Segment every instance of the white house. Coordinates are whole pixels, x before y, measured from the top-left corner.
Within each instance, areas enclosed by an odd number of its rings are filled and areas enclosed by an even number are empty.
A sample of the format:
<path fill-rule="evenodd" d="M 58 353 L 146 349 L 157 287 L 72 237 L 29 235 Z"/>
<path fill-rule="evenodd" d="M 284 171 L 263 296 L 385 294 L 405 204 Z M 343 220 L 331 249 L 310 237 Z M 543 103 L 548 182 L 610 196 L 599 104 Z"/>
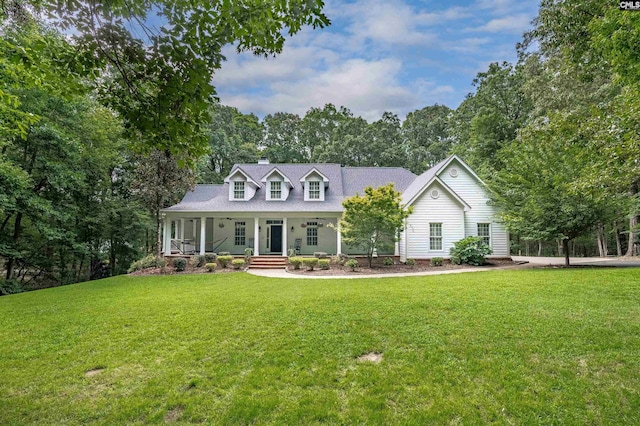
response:
<path fill-rule="evenodd" d="M 287 255 L 289 248 L 303 255 L 317 252 L 359 254 L 358 250 L 342 243 L 338 222 L 343 210 L 342 201 L 351 196 L 363 193 L 366 186 L 378 187 L 392 182 L 402 194 L 404 204 L 413 206 L 413 212 L 407 220 L 395 253 L 404 261 L 408 258 L 425 259 L 436 257 L 448 257 L 450 249 L 455 242 L 467 236 L 481 236 L 491 246 L 495 257 L 509 257 L 509 244 L 507 231 L 495 218 L 496 208 L 489 205 L 484 183 L 459 157 L 451 156 L 418 176 L 403 168 L 391 167 L 343 167 L 337 164 L 271 164 L 263 158 L 256 164 L 237 164 L 221 185 L 197 185 L 194 190 L 187 193 L 181 202 L 164 210 L 164 253 L 198 253 L 227 251 L 237 255 L 244 254 L 245 248 L 252 248 L 255 255 Z"/>

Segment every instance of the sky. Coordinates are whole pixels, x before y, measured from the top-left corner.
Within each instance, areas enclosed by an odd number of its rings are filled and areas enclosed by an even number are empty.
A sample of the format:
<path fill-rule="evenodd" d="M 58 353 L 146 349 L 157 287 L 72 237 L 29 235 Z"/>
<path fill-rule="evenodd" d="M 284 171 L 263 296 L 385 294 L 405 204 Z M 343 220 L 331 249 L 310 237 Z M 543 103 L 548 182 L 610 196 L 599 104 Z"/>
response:
<path fill-rule="evenodd" d="M 370 121 L 378 120 L 385 111 L 394 112 L 403 120 L 407 113 L 434 104 L 443 104 L 455 109 L 473 89 L 472 82 L 478 72 L 485 71 L 491 62 L 515 62 L 517 57 L 515 47 L 537 13 L 539 2 L 534 0 L 458 0 L 446 1 L 374 0 L 327 0 L 324 12 L 333 23 L 327 29 L 306 28 L 286 41 L 282 54 L 276 57 L 267 59 L 249 54 L 237 54 L 231 45 L 223 50 L 227 60 L 213 78 L 221 103 L 238 108 L 242 113 L 254 113 L 260 117 L 277 112 L 288 112 L 303 115 L 312 107 L 322 107 L 328 103 L 349 108 L 354 114 Z"/>

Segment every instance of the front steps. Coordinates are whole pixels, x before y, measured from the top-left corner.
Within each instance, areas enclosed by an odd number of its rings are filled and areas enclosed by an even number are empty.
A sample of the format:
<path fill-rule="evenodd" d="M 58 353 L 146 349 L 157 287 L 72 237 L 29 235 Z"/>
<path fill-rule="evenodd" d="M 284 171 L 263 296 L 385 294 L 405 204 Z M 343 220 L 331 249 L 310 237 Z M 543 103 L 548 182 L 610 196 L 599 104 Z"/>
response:
<path fill-rule="evenodd" d="M 287 257 L 281 256 L 254 256 L 250 258 L 249 269 L 286 269 L 287 265 Z"/>

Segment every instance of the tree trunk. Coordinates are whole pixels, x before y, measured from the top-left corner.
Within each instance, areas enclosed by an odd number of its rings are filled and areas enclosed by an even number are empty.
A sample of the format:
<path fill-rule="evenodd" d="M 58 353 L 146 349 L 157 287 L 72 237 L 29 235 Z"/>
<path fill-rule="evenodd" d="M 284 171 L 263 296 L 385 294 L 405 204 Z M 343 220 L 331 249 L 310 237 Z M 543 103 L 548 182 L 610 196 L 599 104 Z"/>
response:
<path fill-rule="evenodd" d="M 564 253 L 565 261 L 565 265 L 566 267 L 570 266 L 569 251 L 569 240 L 565 238 L 565 239 L 562 240 L 562 249 Z"/>
<path fill-rule="evenodd" d="M 622 256 L 622 248 L 620 234 L 619 226 L 617 222 L 614 225 L 614 230 L 616 241 L 617 256 L 619 257 Z"/>
<path fill-rule="evenodd" d="M 539 240 L 538 243 L 538 252 L 537 256 L 540 257 L 542 256 L 542 251 L 543 245 L 541 240 Z"/>
<path fill-rule="evenodd" d="M 18 242 L 20 236 L 21 228 L 22 213 L 17 213 L 14 225 L 13 241 L 14 245 Z M 15 266 L 15 256 L 9 256 L 7 264 L 6 279 L 7 281 L 12 279 Z"/>
<path fill-rule="evenodd" d="M 627 251 L 625 255 L 626 256 L 634 256 L 635 250 L 635 238 L 636 238 L 634 230 L 635 226 L 637 226 L 637 217 L 634 213 L 630 218 L 629 224 L 628 245 Z"/>

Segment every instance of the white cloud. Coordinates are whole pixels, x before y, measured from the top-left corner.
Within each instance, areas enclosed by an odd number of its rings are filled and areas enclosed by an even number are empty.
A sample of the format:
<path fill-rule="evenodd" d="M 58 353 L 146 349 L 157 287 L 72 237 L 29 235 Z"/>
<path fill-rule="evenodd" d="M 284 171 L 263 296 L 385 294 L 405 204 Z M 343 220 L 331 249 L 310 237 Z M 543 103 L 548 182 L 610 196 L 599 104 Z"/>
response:
<path fill-rule="evenodd" d="M 261 115 L 281 111 L 293 112 L 302 115 L 312 107 L 321 107 L 328 103 L 350 108 L 354 113 L 368 120 L 378 120 L 384 111 L 403 113 L 419 105 L 419 98 L 407 87 L 401 86 L 397 81 L 396 77 L 402 65 L 398 60 L 386 59 L 375 61 L 368 61 L 361 59 L 351 59 L 324 71 L 291 81 L 278 81 L 270 85 L 271 93 L 266 95 L 237 94 L 228 96 L 221 94 L 223 103 L 235 106 L 244 111 L 253 111 Z"/>
<path fill-rule="evenodd" d="M 491 20 L 486 24 L 474 29 L 476 31 L 489 32 L 493 33 L 497 32 L 522 33 L 528 28 L 532 18 L 524 14 L 520 14 L 518 15 L 508 16 L 501 18 Z"/>

